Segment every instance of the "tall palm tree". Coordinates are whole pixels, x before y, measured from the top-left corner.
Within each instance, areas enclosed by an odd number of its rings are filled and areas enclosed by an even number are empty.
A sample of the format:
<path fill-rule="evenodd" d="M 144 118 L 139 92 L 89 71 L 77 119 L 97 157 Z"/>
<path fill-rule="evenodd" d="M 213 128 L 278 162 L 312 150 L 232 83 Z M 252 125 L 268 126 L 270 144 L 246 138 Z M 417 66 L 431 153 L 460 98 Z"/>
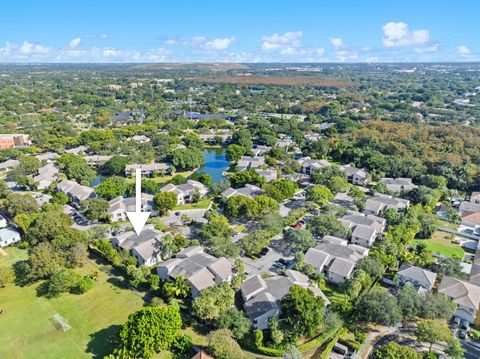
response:
<path fill-rule="evenodd" d="M 179 275 L 175 280 L 174 282 L 166 282 L 164 285 L 164 289 L 166 294 L 170 297 L 183 298 L 187 297 L 190 290 L 190 286 L 189 286 L 188 282 L 183 275 Z"/>

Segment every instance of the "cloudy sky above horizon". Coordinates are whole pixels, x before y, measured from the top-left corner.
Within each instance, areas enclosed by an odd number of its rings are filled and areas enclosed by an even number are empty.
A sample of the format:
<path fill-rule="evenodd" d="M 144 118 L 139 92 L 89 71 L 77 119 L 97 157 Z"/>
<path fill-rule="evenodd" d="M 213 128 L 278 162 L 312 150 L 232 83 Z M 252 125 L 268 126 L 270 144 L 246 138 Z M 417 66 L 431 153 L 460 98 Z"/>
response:
<path fill-rule="evenodd" d="M 0 4 L 0 62 L 227 62 L 399 62 L 480 61 L 480 38 L 478 34 L 478 14 L 480 10 L 480 1 L 470 0 L 429 0 L 417 1 L 345 0 L 327 1 L 303 0 L 183 1 L 111 0 L 95 1 L 91 0 L 75 1 L 62 0 L 30 1 L 18 1 Z"/>

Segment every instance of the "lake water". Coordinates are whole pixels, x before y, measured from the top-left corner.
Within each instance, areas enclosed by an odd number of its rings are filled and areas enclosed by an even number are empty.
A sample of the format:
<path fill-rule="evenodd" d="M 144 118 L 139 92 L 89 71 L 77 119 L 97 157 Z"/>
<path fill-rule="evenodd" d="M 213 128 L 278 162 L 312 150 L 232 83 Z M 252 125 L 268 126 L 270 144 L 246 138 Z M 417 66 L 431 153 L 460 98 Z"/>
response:
<path fill-rule="evenodd" d="M 199 173 L 205 173 L 211 176 L 214 183 L 227 178 L 223 175 L 223 171 L 227 169 L 230 165 L 230 162 L 226 159 L 225 154 L 225 150 L 222 146 L 222 148 L 208 148 L 204 150 L 205 165 L 194 172 Z"/>

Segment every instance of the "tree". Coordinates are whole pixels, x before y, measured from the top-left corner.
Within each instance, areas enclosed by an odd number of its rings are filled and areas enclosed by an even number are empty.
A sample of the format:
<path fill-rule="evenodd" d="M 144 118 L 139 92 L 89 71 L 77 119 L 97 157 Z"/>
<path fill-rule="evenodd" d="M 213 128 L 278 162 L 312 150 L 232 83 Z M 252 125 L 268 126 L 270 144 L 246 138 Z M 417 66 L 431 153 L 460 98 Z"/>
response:
<path fill-rule="evenodd" d="M 174 208 L 177 204 L 177 195 L 173 192 L 161 192 L 154 196 L 154 208 L 158 211 L 160 215 L 164 215 Z"/>
<path fill-rule="evenodd" d="M 28 279 L 35 280 L 48 278 L 59 271 L 63 266 L 65 261 L 59 254 L 54 251 L 50 243 L 41 243 L 31 249 L 27 263 L 28 263 Z"/>
<path fill-rule="evenodd" d="M 235 293 L 228 283 L 223 283 L 218 285 L 206 288 L 200 291 L 200 295 L 192 301 L 192 307 L 194 314 L 198 317 L 204 320 L 210 320 L 217 319 L 220 315 L 234 304 L 234 297 Z"/>
<path fill-rule="evenodd" d="M 345 229 L 342 225 L 340 221 L 333 215 L 322 215 L 318 216 L 312 217 L 308 224 L 307 228 L 311 231 L 314 236 L 318 237 L 322 237 L 326 235 L 334 235 L 338 234 L 342 235 L 345 231 Z"/>
<path fill-rule="evenodd" d="M 316 242 L 312 235 L 310 231 L 303 229 L 291 229 L 286 231 L 284 235 L 284 239 L 294 248 L 302 252 L 314 246 Z"/>
<path fill-rule="evenodd" d="M 253 145 L 252 140 L 252 136 L 250 132 L 246 129 L 242 129 L 233 133 L 232 137 L 232 141 L 248 150 L 252 148 Z"/>
<path fill-rule="evenodd" d="M 432 266 L 432 270 L 440 275 L 444 275 L 454 277 L 460 279 L 466 279 L 467 275 L 462 272 L 462 268 L 460 262 L 461 262 L 458 258 L 452 257 L 439 258 L 436 263 Z"/>
<path fill-rule="evenodd" d="M 194 132 L 188 132 L 184 137 L 184 142 L 187 148 L 194 148 L 202 150 L 204 149 L 204 142 L 203 142 L 198 134 Z"/>
<path fill-rule="evenodd" d="M 434 320 L 426 319 L 428 320 L 423 320 L 418 323 L 416 333 L 415 332 L 418 341 L 430 343 L 429 351 L 431 351 L 434 343 L 439 342 L 452 342 L 453 338 L 452 334 L 445 320 Z"/>
<path fill-rule="evenodd" d="M 332 201 L 334 197 L 332 193 L 326 186 L 320 185 L 316 185 L 307 190 L 306 196 L 307 200 L 312 201 L 323 207 L 327 205 L 330 201 Z"/>
<path fill-rule="evenodd" d="M 194 172 L 190 177 L 190 179 L 198 181 L 208 187 L 212 186 L 213 182 L 212 178 L 209 174 L 201 172 L 200 173 Z"/>
<path fill-rule="evenodd" d="M 83 185 L 87 185 L 96 178 L 96 174 L 94 170 L 87 165 L 86 160 L 81 157 L 77 155 L 71 154 L 65 154 L 59 158 L 57 162 L 62 172 L 64 172 L 67 178 L 75 181 Z"/>
<path fill-rule="evenodd" d="M 122 327 L 120 333 L 120 339 L 123 346 L 135 357 L 139 352 L 143 358 L 150 358 L 157 352 L 170 349 L 181 335 L 182 320 L 178 304 L 173 303 L 164 307 L 145 307 L 134 313 L 129 315 L 128 320 Z"/>
<path fill-rule="evenodd" d="M 281 318 L 283 318 L 287 327 L 287 330 L 291 337 L 296 338 L 303 336 L 312 337 L 321 326 L 323 318 L 324 301 L 315 295 L 309 288 L 305 288 L 294 284 L 289 290 L 289 292 L 283 297 L 282 302 Z"/>
<path fill-rule="evenodd" d="M 398 304 L 403 317 L 409 319 L 411 319 L 417 316 L 420 310 L 421 303 L 421 299 L 413 287 L 407 285 L 399 290 L 397 298 Z"/>
<path fill-rule="evenodd" d="M 398 307 L 396 298 L 386 291 L 381 289 L 374 290 L 366 294 L 361 300 L 358 305 L 359 319 L 366 321 L 391 326 L 396 324 L 400 321 L 401 315 L 400 310 Z"/>
<path fill-rule="evenodd" d="M 422 297 L 419 313 L 419 316 L 426 319 L 442 319 L 447 320 L 451 318 L 453 314 L 456 309 L 456 304 L 452 301 L 445 295 L 441 293 L 436 293 L 428 292 L 423 299 Z"/>
<path fill-rule="evenodd" d="M 227 148 L 225 152 L 226 159 L 231 162 L 236 162 L 248 151 L 243 147 L 242 146 L 235 144 L 230 144 Z"/>
<path fill-rule="evenodd" d="M 51 203 L 63 205 L 67 204 L 69 199 L 68 200 L 68 196 L 64 193 L 59 191 L 53 194 L 51 199 Z"/>
<path fill-rule="evenodd" d="M 451 358 L 456 359 L 460 359 L 464 358 L 464 354 L 465 350 L 462 345 L 461 341 L 454 339 L 456 340 L 451 341 L 448 348 L 444 352 L 449 355 Z"/>
<path fill-rule="evenodd" d="M 100 197 L 106 200 L 110 200 L 119 196 L 123 196 L 127 189 L 127 183 L 125 179 L 117 176 L 113 176 L 99 184 L 95 189 L 96 194 Z"/>
<path fill-rule="evenodd" d="M 296 183 L 292 181 L 283 179 L 276 180 L 265 186 L 266 194 L 271 197 L 280 202 L 285 199 L 292 197 L 295 193 L 298 187 Z"/>
<path fill-rule="evenodd" d="M 271 232 L 264 230 L 258 230 L 251 233 L 241 238 L 240 243 L 240 247 L 244 250 L 246 255 L 251 257 L 256 256 L 260 253 L 262 249 L 268 246 L 272 237 Z"/>
<path fill-rule="evenodd" d="M 232 332 L 234 337 L 238 340 L 242 339 L 249 331 L 251 326 L 251 321 L 247 318 L 243 312 L 234 307 L 233 307 L 221 313 L 219 317 L 216 322 L 216 327 L 220 329 L 228 329 Z"/>
<path fill-rule="evenodd" d="M 27 176 L 37 174 L 38 171 L 41 165 L 39 160 L 33 156 L 23 156 L 19 158 L 19 165 L 10 172 L 9 177 L 14 180 L 18 182 L 20 177 L 26 178 Z"/>
<path fill-rule="evenodd" d="M 108 160 L 101 166 L 101 170 L 102 174 L 109 175 L 115 175 L 119 176 L 124 174 L 126 165 L 129 163 L 129 159 L 127 157 L 123 156 L 114 156 Z"/>
<path fill-rule="evenodd" d="M 385 267 L 384 265 L 378 257 L 373 255 L 369 255 L 368 257 L 363 258 L 358 268 L 363 270 L 367 273 L 373 278 L 379 279 L 382 278 L 385 273 Z"/>
<path fill-rule="evenodd" d="M 204 239 L 211 252 L 216 256 L 220 256 L 233 257 L 237 256 L 239 252 L 239 248 L 232 242 L 231 238 L 233 234 L 233 230 L 231 229 L 227 218 L 214 211 L 209 217 L 208 222 L 202 225 L 199 231 L 200 237 Z"/>
<path fill-rule="evenodd" d="M 163 288 L 165 292 L 168 297 L 185 298 L 187 297 L 190 291 L 190 287 L 184 275 L 178 275 L 173 282 L 166 282 L 163 287 Z"/>
<path fill-rule="evenodd" d="M 47 296 L 51 297 L 55 297 L 63 293 L 69 292 L 78 286 L 82 280 L 82 276 L 71 269 L 62 269 L 56 273 L 51 276 L 47 283 Z"/>
<path fill-rule="evenodd" d="M 15 193 L 9 193 L 3 201 L 2 204 L 2 208 L 11 218 L 18 214 L 29 214 L 34 212 L 38 210 L 38 206 L 36 201 L 31 195 L 25 194 L 26 195 Z"/>
<path fill-rule="evenodd" d="M 233 338 L 232 332 L 227 329 L 219 329 L 211 332 L 208 337 L 208 348 L 210 353 L 217 359 L 244 359 L 245 355 L 238 344 Z"/>
<path fill-rule="evenodd" d="M 204 156 L 202 151 L 196 148 L 176 148 L 172 153 L 171 158 L 171 162 L 175 167 L 176 169 L 185 170 L 189 170 L 200 167 L 204 164 Z"/>
<path fill-rule="evenodd" d="M 406 346 L 404 346 L 394 342 L 391 342 L 385 345 L 380 345 L 376 346 L 373 352 L 373 359 L 419 359 L 420 357 L 414 349 Z"/>
<path fill-rule="evenodd" d="M 15 273 L 13 270 L 13 269 L 5 267 L 0 267 L 0 288 L 2 288 L 9 284 L 14 282 L 15 278 Z"/>
<path fill-rule="evenodd" d="M 233 188 L 237 188 L 244 187 L 246 184 L 261 185 L 265 182 L 265 178 L 260 175 L 253 169 L 247 169 L 247 170 L 236 172 L 229 177 L 229 180 Z"/>
<path fill-rule="evenodd" d="M 82 206 L 85 208 L 83 214 L 89 219 L 93 221 L 104 220 L 109 220 L 109 216 L 108 212 L 109 205 L 107 201 L 103 199 L 99 198 L 92 198 L 82 202 Z"/>

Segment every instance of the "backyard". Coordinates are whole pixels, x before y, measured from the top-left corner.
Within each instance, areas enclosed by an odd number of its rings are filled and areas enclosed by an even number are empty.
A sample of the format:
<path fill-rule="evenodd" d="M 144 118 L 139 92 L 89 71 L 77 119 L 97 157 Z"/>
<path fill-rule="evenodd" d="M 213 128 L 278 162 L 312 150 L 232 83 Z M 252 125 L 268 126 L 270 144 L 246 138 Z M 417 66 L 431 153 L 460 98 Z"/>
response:
<path fill-rule="evenodd" d="M 459 245 L 452 242 L 453 235 L 450 233 L 448 233 L 437 230 L 435 231 L 430 239 L 423 240 L 423 239 L 414 240 L 412 244 L 416 244 L 423 243 L 427 246 L 427 249 L 435 253 L 438 253 L 447 256 L 458 256 L 459 258 L 463 258 L 465 252 L 463 248 Z"/>

